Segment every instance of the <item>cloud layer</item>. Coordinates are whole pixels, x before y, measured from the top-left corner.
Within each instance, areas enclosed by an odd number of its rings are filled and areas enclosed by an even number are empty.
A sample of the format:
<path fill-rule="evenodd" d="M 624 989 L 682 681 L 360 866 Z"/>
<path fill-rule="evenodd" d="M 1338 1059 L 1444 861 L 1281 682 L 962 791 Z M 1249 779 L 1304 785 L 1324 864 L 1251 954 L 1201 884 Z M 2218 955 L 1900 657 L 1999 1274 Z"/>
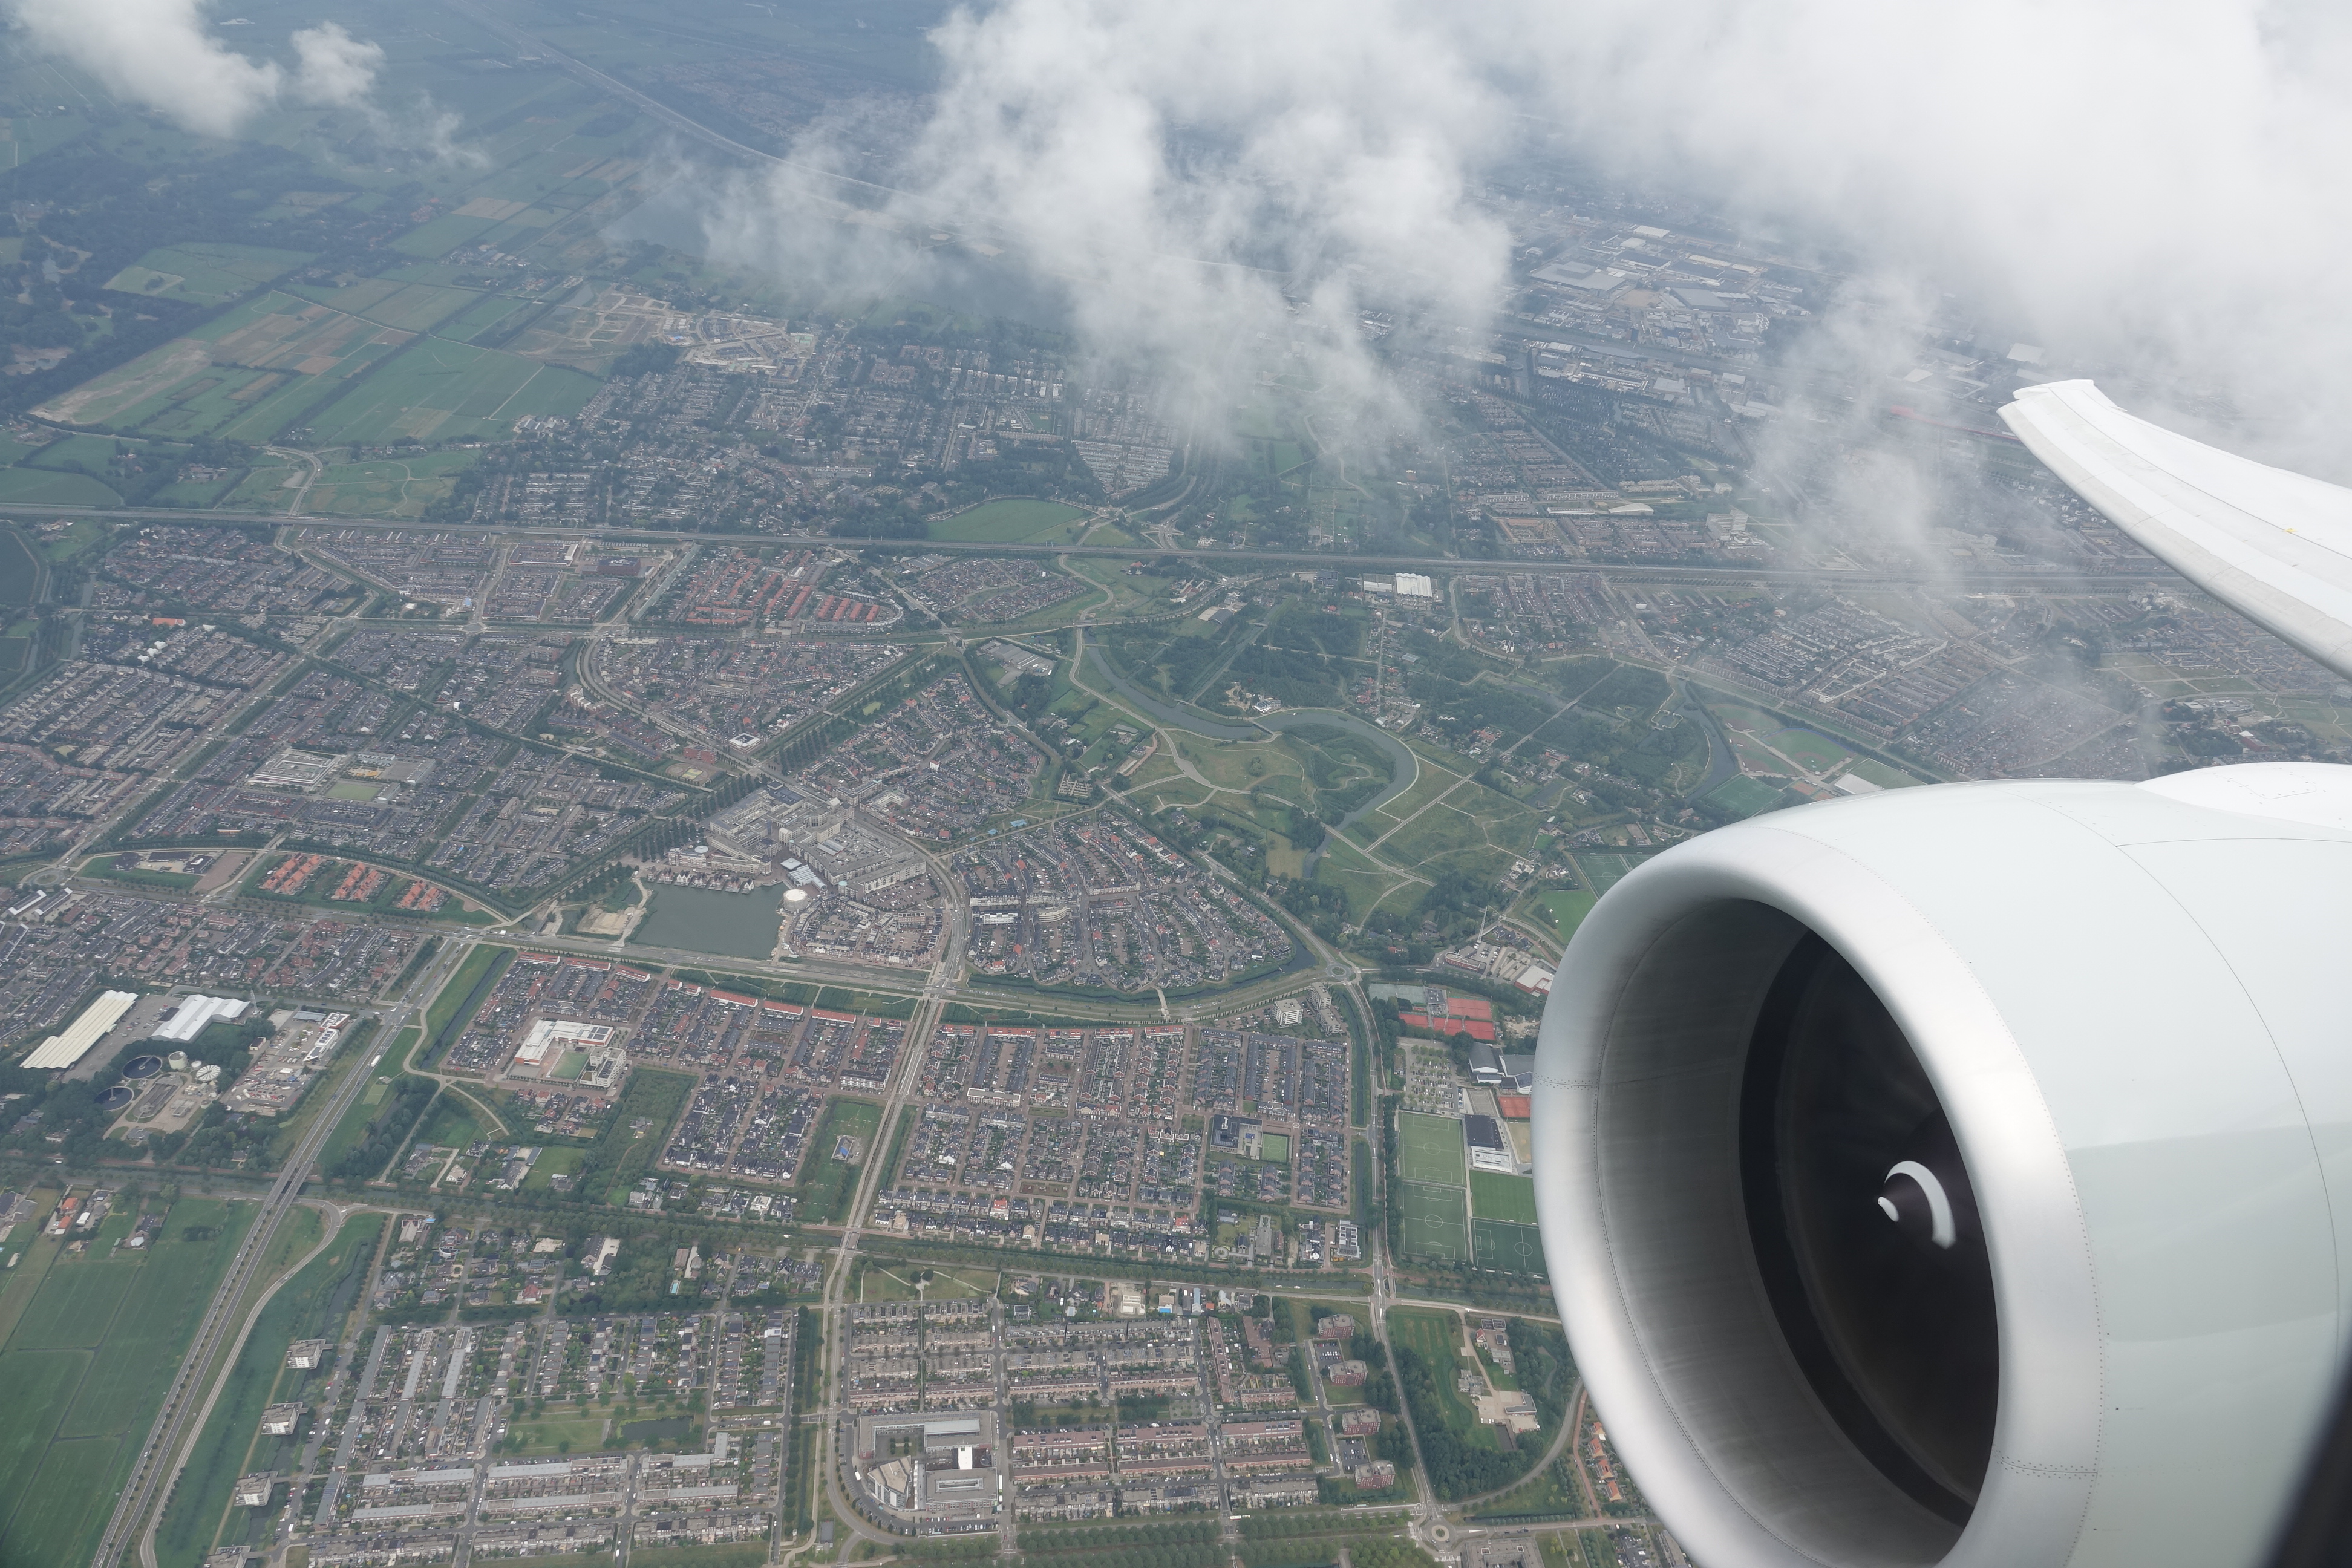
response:
<path fill-rule="evenodd" d="M 2352 60 L 2352 13 L 2299 0 L 1990 0 L 1959 8 L 1906 0 L 1504 0 L 1460 9 L 1384 0 L 1194 0 L 1182 6 L 1139 6 L 1101 0 L 1003 0 L 954 15 L 933 37 L 945 68 L 933 110 L 892 183 L 903 228 L 946 223 L 1024 258 L 1095 343 L 1203 368 L 1294 314 L 1324 330 L 1336 363 L 1360 358 L 1340 342 L 1360 303 L 1399 306 L 1444 323 L 1481 321 L 1501 298 L 1510 238 L 1475 197 L 1481 174 L 1540 121 L 1589 168 L 1709 199 L 1739 222 L 1853 251 L 1909 297 L 1952 292 L 1991 331 L 2034 337 L 2081 361 L 2225 389 L 2284 440 L 2306 444 L 2352 409 L 2326 281 L 2352 225 L 2352 187 L 2331 165 L 2352 137 L 2352 96 L 2333 89 Z M 763 196 L 764 216 L 731 205 L 719 226 L 797 228 L 806 176 L 787 171 Z M 796 151 L 803 165 L 826 161 L 823 130 Z M 911 275 L 866 241 L 860 260 Z"/>
<path fill-rule="evenodd" d="M 116 98 L 162 111 L 191 132 L 219 137 L 233 136 L 257 115 L 284 100 L 346 108 L 367 104 L 383 58 L 380 46 L 357 39 L 334 22 L 292 34 L 297 64 L 290 71 L 274 60 L 254 60 L 226 47 L 207 27 L 201 0 L 16 0 L 16 15 L 35 47 L 90 71 Z"/>

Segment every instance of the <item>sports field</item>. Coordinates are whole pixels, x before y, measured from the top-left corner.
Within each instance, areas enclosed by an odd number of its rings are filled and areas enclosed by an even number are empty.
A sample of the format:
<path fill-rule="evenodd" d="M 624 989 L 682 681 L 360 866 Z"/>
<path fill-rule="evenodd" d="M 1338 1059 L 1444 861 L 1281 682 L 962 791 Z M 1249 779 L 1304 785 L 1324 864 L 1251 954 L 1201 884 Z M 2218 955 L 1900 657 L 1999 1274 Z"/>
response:
<path fill-rule="evenodd" d="M 1531 1226 L 1479 1218 L 1471 1223 L 1476 1252 L 1475 1262 L 1480 1267 L 1541 1277 L 1548 1276 L 1538 1229 Z"/>
<path fill-rule="evenodd" d="M 1464 1194 L 1460 1188 L 1405 1182 L 1400 1185 L 1402 1249 L 1407 1257 L 1454 1263 L 1468 1261 L 1469 1238 Z"/>
<path fill-rule="evenodd" d="M 1465 1184 L 1465 1166 L 1462 1126 L 1458 1119 L 1417 1112 L 1398 1112 L 1399 1176 L 1402 1182 L 1436 1184 L 1462 1187 Z"/>
<path fill-rule="evenodd" d="M 1533 1180 L 1528 1177 L 1483 1171 L 1470 1173 L 1471 1204 L 1477 1217 L 1529 1225 L 1537 1223 Z"/>

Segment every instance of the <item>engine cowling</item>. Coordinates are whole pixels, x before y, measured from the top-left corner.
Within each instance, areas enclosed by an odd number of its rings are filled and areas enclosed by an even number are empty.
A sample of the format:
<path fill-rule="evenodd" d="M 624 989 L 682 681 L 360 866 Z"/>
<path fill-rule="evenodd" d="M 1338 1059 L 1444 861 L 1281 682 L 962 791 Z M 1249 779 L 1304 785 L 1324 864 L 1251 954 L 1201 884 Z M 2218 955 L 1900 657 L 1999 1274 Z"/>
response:
<path fill-rule="evenodd" d="M 1652 859 L 1603 897 L 1565 953 L 1541 1027 L 1534 1101 L 1538 1205 L 1554 1288 L 1579 1364 L 1616 1446 L 1660 1515 L 1705 1568 L 2011 1568 L 2258 1562 L 2303 1471 L 2342 1371 L 2352 1263 L 2352 769 L 2280 763 L 2199 771 L 2146 784 L 2014 782 L 1909 789 L 1783 812 L 1704 836 Z"/>

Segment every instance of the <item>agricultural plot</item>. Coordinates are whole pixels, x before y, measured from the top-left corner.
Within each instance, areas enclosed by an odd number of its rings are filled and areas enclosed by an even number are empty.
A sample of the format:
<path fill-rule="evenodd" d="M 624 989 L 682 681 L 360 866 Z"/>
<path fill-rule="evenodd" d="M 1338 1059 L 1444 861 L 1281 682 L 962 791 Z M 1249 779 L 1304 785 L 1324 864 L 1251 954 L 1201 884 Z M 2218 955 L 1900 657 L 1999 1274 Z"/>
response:
<path fill-rule="evenodd" d="M 272 291 L 53 400 L 41 410 L 45 417 L 180 438 L 205 436 L 264 442 L 317 405 L 340 383 L 394 352 L 406 334 L 285 292 Z"/>
<path fill-rule="evenodd" d="M 161 1230 L 145 1252 L 107 1257 L 99 1251 L 124 1228 L 110 1219 L 89 1257 L 57 1256 L 0 1353 L 0 1405 L 13 1418 L 0 1425 L 0 1563 L 86 1562 L 194 1323 L 186 1304 L 207 1300 L 252 1214 L 249 1205 L 190 1199 L 171 1206 Z"/>
<path fill-rule="evenodd" d="M 425 332 L 474 304 L 480 297 L 478 291 L 389 279 L 369 279 L 339 288 L 298 286 L 289 291 L 316 303 L 388 327 L 409 332 Z"/>
<path fill-rule="evenodd" d="M 37 563 L 22 535 L 13 529 L 0 530 L 0 606 L 18 606 L 31 604 L 38 576 Z"/>
<path fill-rule="evenodd" d="M 151 251 L 107 282 L 107 289 L 150 298 L 182 300 L 202 304 L 217 304 L 238 297 L 313 258 L 310 253 L 215 242 L 191 242 Z"/>
<path fill-rule="evenodd" d="M 321 442 L 382 444 L 405 436 L 421 440 L 510 434 L 515 420 L 532 415 L 574 415 L 598 387 L 596 380 L 574 371 L 433 337 L 412 342 L 399 355 L 316 416 L 312 422 Z"/>
<path fill-rule="evenodd" d="M 1465 1166 L 1462 1125 L 1456 1118 L 1400 1110 L 1398 1120 L 1400 1179 L 1408 1183 L 1433 1184 L 1459 1188 L 1465 1185 Z"/>
<path fill-rule="evenodd" d="M 1471 1241 L 1462 1188 L 1431 1185 L 1408 1181 L 1400 1184 L 1402 1249 L 1407 1258 L 1449 1263 L 1461 1263 L 1469 1260 Z"/>
<path fill-rule="evenodd" d="M 121 504 L 121 497 L 103 482 L 83 474 L 53 472 L 33 468 L 17 467 L 0 469 L 0 502 L 44 506 L 112 507 Z"/>

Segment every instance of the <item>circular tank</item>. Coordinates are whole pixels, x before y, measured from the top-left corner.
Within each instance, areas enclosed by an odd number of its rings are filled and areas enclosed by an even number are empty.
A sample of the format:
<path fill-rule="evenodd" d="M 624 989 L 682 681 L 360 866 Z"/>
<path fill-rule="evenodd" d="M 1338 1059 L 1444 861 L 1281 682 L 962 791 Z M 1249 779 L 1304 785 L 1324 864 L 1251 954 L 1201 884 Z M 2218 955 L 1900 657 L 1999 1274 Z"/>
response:
<path fill-rule="evenodd" d="M 189 1058 L 184 1051 L 171 1051 L 166 1063 L 173 1071 L 182 1071 L 186 1069 Z"/>
<path fill-rule="evenodd" d="M 143 1055 L 131 1061 L 123 1070 L 123 1077 L 126 1080 L 136 1081 L 152 1078 L 163 1069 L 164 1062 L 161 1057 L 153 1055 Z"/>
<path fill-rule="evenodd" d="M 134 1091 L 125 1084 L 119 1083 L 100 1093 L 97 1103 L 101 1110 L 110 1113 L 119 1112 L 129 1106 L 135 1097 Z"/>
<path fill-rule="evenodd" d="M 194 1076 L 197 1082 L 209 1084 L 218 1079 L 222 1073 L 222 1069 L 218 1064 L 208 1063 L 197 1068 Z"/>

